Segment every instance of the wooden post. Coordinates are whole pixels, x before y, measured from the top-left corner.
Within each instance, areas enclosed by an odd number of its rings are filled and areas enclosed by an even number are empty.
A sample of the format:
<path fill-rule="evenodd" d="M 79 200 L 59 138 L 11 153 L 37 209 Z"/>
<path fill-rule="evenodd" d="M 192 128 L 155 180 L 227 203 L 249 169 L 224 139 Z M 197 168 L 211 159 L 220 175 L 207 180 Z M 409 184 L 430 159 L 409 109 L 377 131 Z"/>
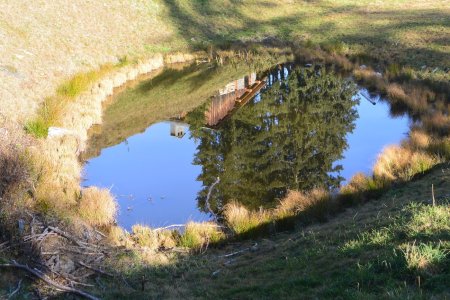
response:
<path fill-rule="evenodd" d="M 435 206 L 435 201 L 434 190 L 434 186 L 432 183 L 432 204 L 434 208 Z"/>

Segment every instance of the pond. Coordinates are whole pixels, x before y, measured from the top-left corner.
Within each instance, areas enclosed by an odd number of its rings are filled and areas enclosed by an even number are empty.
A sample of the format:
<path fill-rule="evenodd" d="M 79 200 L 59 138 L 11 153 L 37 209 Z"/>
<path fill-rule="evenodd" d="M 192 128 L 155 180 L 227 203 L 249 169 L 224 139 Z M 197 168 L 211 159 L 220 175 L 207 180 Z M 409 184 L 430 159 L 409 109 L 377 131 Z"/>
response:
<path fill-rule="evenodd" d="M 407 117 L 391 117 L 388 102 L 358 86 L 347 76 L 341 75 L 317 66 L 298 66 L 292 63 L 285 63 L 257 71 L 248 66 L 227 66 L 219 67 L 204 65 L 167 70 L 118 94 L 105 111 L 103 125 L 91 131 L 89 148 L 85 155 L 85 186 L 93 185 L 110 188 L 120 204 L 119 224 L 127 229 L 137 223 L 156 227 L 211 219 L 212 213 L 219 214 L 224 205 L 231 201 L 237 201 L 252 209 L 275 206 L 289 189 L 307 190 L 317 187 L 336 189 L 358 171 L 369 173 L 376 158 L 384 146 L 398 143 L 408 132 L 410 122 Z"/>

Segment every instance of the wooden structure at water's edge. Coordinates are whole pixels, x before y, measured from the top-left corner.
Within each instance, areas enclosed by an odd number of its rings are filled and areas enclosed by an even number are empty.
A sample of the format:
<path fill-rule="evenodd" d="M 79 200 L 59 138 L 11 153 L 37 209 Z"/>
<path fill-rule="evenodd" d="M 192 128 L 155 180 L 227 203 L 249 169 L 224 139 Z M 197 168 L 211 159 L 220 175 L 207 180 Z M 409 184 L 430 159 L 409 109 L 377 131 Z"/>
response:
<path fill-rule="evenodd" d="M 219 122 L 227 117 L 227 116 L 232 114 L 232 111 L 244 105 L 258 93 L 265 85 L 265 81 L 256 80 L 256 74 L 254 73 L 242 78 L 231 82 L 218 92 L 212 99 L 209 109 L 205 112 L 206 124 L 209 126 L 216 126 Z"/>

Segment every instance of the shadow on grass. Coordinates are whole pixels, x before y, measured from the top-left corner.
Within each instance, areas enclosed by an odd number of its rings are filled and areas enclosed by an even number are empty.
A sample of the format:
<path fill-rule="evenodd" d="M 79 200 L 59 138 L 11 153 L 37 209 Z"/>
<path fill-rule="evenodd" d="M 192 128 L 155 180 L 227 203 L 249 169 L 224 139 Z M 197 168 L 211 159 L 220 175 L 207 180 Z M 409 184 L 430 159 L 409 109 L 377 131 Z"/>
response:
<path fill-rule="evenodd" d="M 410 65 L 419 71 L 423 65 L 438 67 L 442 69 L 449 68 L 450 62 L 448 53 L 443 47 L 445 40 L 435 29 L 450 25 L 450 16 L 448 12 L 435 9 L 402 9 L 394 8 L 390 10 L 367 8 L 361 5 L 351 5 L 331 4 L 321 1 L 315 1 L 291 4 L 262 1 L 206 1 L 164 0 L 164 4 L 168 10 L 170 19 L 178 29 L 180 35 L 194 48 L 206 49 L 212 45 L 221 48 L 226 48 L 240 41 L 260 41 L 270 37 L 275 37 L 281 41 L 289 41 L 311 39 L 318 43 L 343 42 L 351 46 L 362 47 L 366 55 L 382 63 L 397 63 Z M 423 39 L 417 40 L 416 34 Z"/>

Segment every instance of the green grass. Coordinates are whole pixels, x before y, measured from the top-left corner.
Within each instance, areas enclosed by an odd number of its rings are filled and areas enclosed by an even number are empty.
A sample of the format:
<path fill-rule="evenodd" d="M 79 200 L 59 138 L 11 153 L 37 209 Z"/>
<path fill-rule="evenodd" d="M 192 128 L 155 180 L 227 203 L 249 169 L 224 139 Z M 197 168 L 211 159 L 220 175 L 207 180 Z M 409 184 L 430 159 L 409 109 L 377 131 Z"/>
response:
<path fill-rule="evenodd" d="M 47 137 L 48 133 L 49 126 L 44 120 L 40 119 L 36 119 L 30 121 L 25 124 L 25 130 L 27 133 L 32 135 L 37 138 L 43 138 Z"/>
<path fill-rule="evenodd" d="M 78 96 L 83 92 L 87 91 L 89 88 L 103 76 L 115 67 L 107 64 L 96 70 L 85 72 L 81 72 L 76 74 L 66 81 L 61 84 L 57 89 L 57 96 L 66 97 L 70 99 L 73 99 Z M 117 65 L 118 67 L 123 66 L 127 63 L 127 59 L 122 57 Z"/>

